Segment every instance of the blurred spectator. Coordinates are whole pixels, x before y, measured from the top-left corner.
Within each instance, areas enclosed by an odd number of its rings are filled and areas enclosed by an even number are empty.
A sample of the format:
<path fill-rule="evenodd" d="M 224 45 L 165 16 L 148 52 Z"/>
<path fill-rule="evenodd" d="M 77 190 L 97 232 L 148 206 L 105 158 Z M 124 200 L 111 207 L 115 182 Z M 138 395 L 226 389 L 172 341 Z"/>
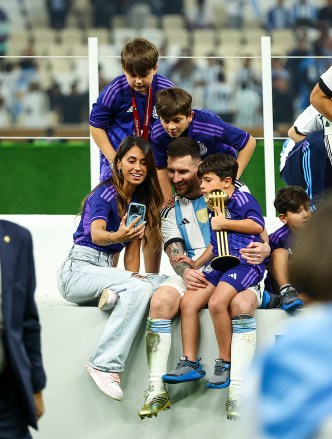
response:
<path fill-rule="evenodd" d="M 227 14 L 227 19 L 228 27 L 232 28 L 241 29 L 243 28 L 244 22 L 244 12 L 245 0 L 232 0 L 234 1 L 230 1 L 226 2 Z"/>
<path fill-rule="evenodd" d="M 250 88 L 260 93 L 261 91 L 261 79 L 259 73 L 253 68 L 252 63 L 252 58 L 247 57 L 242 60 L 242 65 L 236 72 L 235 76 L 236 86 L 241 86 L 244 82 L 248 88 Z"/>
<path fill-rule="evenodd" d="M 188 58 L 180 58 L 171 66 L 170 73 L 170 79 L 177 87 L 185 89 L 189 93 L 193 96 L 193 100 L 198 91 L 198 87 L 205 85 L 205 72 L 202 71 L 201 67 L 197 64 L 193 58 L 189 58 L 192 56 L 190 49 L 183 49 L 181 53 L 182 57 L 188 56 Z M 195 107 L 199 106 L 203 106 L 203 102 L 198 105 L 195 100 Z"/>
<path fill-rule="evenodd" d="M 62 98 L 61 113 L 62 111 L 62 123 L 67 124 L 78 124 L 83 122 L 83 120 L 88 120 L 88 99 L 85 94 L 79 93 L 78 88 L 78 84 L 75 82 L 71 84 L 71 92 L 67 95 L 63 95 Z M 85 117 L 83 116 L 86 111 Z"/>
<path fill-rule="evenodd" d="M 1 95 L 0 97 L 0 129 L 7 127 L 11 124 L 11 120 L 10 115 L 6 107 L 5 101 L 3 97 Z"/>
<path fill-rule="evenodd" d="M 240 86 L 235 93 L 235 114 L 234 125 L 241 128 L 251 127 L 255 127 L 260 126 L 262 122 L 261 113 L 261 98 L 258 92 L 248 87 L 248 83 L 243 82 Z"/>
<path fill-rule="evenodd" d="M 291 20 L 290 11 L 284 4 L 284 0 L 277 0 L 275 5 L 269 9 L 267 15 L 266 26 L 269 31 L 276 29 L 280 29 L 282 28 L 287 29 L 291 27 Z"/>
<path fill-rule="evenodd" d="M 217 81 L 220 73 L 224 75 L 225 75 L 225 69 L 224 60 L 219 58 L 211 58 L 215 56 L 214 52 L 209 54 L 208 54 L 206 59 L 207 63 L 207 67 L 205 70 L 205 80 L 207 84 Z"/>
<path fill-rule="evenodd" d="M 295 47 L 287 53 L 288 58 L 287 59 L 285 67 L 290 72 L 291 78 L 290 88 L 293 99 L 300 99 L 300 95 L 302 91 L 302 80 L 299 80 L 303 74 L 303 69 L 302 65 L 304 58 L 308 56 L 313 55 L 310 45 L 308 41 L 306 33 L 302 33 L 297 35 Z M 299 110 L 300 113 L 303 110 Z M 308 100 L 306 105 L 308 105 Z"/>
<path fill-rule="evenodd" d="M 219 115 L 224 121 L 228 123 L 232 123 L 233 119 L 234 109 L 234 100 L 233 91 L 229 84 L 226 83 L 224 74 L 220 72 L 217 77 L 217 81 L 214 81 L 207 84 L 205 88 L 205 107 Z"/>
<path fill-rule="evenodd" d="M 111 24 L 111 20 L 113 16 L 116 12 L 116 6 L 113 1 L 105 0 L 90 0 L 93 10 L 92 15 L 93 13 L 92 26 L 96 28 L 104 28 L 109 29 Z"/>
<path fill-rule="evenodd" d="M 292 96 L 291 97 L 289 82 L 281 76 L 277 76 L 273 79 L 272 86 L 273 114 L 273 119 L 274 125 L 277 131 L 279 129 L 278 125 L 282 125 L 287 124 L 287 130 L 293 122 L 294 116 L 294 104 Z"/>
<path fill-rule="evenodd" d="M 23 96 L 22 101 L 22 110 L 19 122 L 21 126 L 28 128 L 47 128 L 49 123 L 49 113 L 50 109 L 48 100 L 47 95 L 40 87 L 39 82 L 31 82 L 29 86 L 28 92 Z"/>
<path fill-rule="evenodd" d="M 6 55 L 8 47 L 9 31 L 9 22 L 8 17 L 6 11 L 2 8 L 0 6 L 0 56 L 2 56 Z M 2 59 L 0 59 L 0 63 L 2 64 L 3 63 Z"/>
<path fill-rule="evenodd" d="M 332 0 L 326 0 L 326 5 L 318 9 L 317 15 L 317 19 L 318 23 L 324 23 L 327 27 L 331 27 L 332 25 Z"/>
<path fill-rule="evenodd" d="M 215 27 L 213 12 L 210 5 L 204 0 L 196 0 L 194 5 L 190 8 L 186 8 L 186 16 L 189 29 L 206 28 L 211 29 Z"/>
<path fill-rule="evenodd" d="M 60 84 L 56 82 L 53 82 L 50 87 L 46 90 L 48 96 L 49 102 L 50 110 L 57 115 L 57 119 L 59 120 L 61 113 L 62 99 L 63 97 L 61 89 Z"/>
<path fill-rule="evenodd" d="M 311 0 L 296 0 L 293 5 L 291 12 L 292 20 L 295 26 L 304 26 L 315 27 L 316 23 L 317 15 L 317 11 L 316 7 L 311 4 Z"/>
<path fill-rule="evenodd" d="M 163 58 L 163 57 L 167 56 L 167 49 L 165 45 L 164 45 L 160 47 L 159 48 L 158 70 L 158 74 L 168 78 L 170 74 L 170 72 L 171 64 L 169 59 Z"/>
<path fill-rule="evenodd" d="M 288 70 L 284 67 L 284 64 L 282 60 L 278 58 L 272 58 L 271 60 L 272 74 L 272 79 L 273 79 L 278 76 L 279 77 L 281 77 L 287 81 L 290 81 L 290 74 Z"/>
<path fill-rule="evenodd" d="M 165 0 L 163 2 L 163 14 L 182 14 L 184 9 L 184 1 L 182 0 L 169 0 L 165 1 Z"/>
<path fill-rule="evenodd" d="M 56 29 L 62 29 L 66 27 L 66 22 L 68 14 L 71 8 L 72 0 L 46 0 L 46 4 L 49 15 L 49 20 L 51 28 Z"/>

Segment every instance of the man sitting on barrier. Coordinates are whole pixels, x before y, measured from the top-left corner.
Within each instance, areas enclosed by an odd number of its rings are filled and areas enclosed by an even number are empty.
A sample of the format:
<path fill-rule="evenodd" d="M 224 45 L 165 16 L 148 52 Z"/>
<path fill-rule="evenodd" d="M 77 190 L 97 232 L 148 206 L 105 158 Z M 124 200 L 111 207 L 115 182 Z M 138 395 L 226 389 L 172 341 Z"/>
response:
<path fill-rule="evenodd" d="M 201 159 L 199 143 L 187 137 L 181 137 L 172 141 L 168 147 L 168 176 L 177 193 L 174 198 L 174 206 L 164 208 L 162 212 L 162 232 L 165 251 L 169 257 L 174 270 L 177 274 L 168 278 L 165 282 L 154 294 L 151 301 L 146 333 L 146 346 L 149 369 L 150 383 L 143 406 L 139 412 L 141 418 L 157 415 L 159 411 L 170 408 L 170 398 L 161 377 L 166 373 L 167 361 L 171 344 L 171 320 L 178 313 L 181 297 L 188 288 L 193 290 L 205 287 L 207 282 L 203 273 L 199 270 L 191 269 L 189 265 L 183 262 L 173 262 L 173 257 L 183 254 L 193 257 L 198 257 L 203 253 L 210 241 L 210 231 L 206 204 L 200 189 L 200 182 L 197 176 L 198 165 Z M 231 385 L 229 391 L 229 408 L 233 405 L 239 388 L 243 381 L 243 376 L 255 350 L 255 328 L 250 334 L 250 342 L 246 340 L 247 333 L 246 328 L 242 328 L 243 332 L 239 331 L 233 332 L 232 353 L 233 358 L 239 358 L 236 362 L 237 366 L 231 370 Z M 234 325 L 241 326 L 241 316 L 246 315 L 253 316 L 260 300 L 260 291 L 256 289 L 242 291 L 232 301 L 230 307 Z M 249 263 L 260 264 L 271 251 L 266 240 L 262 243 L 251 243 L 248 247 L 241 250 L 241 254 Z"/>

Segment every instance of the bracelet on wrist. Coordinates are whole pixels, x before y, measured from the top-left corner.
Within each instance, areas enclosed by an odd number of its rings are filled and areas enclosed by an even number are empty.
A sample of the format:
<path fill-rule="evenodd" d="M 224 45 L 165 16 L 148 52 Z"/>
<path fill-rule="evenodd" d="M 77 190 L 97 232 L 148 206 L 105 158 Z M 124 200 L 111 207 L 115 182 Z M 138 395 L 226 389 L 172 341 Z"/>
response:
<path fill-rule="evenodd" d="M 113 244 L 114 243 L 110 238 L 110 233 L 112 232 L 108 232 L 108 236 L 107 234 L 109 244 Z"/>

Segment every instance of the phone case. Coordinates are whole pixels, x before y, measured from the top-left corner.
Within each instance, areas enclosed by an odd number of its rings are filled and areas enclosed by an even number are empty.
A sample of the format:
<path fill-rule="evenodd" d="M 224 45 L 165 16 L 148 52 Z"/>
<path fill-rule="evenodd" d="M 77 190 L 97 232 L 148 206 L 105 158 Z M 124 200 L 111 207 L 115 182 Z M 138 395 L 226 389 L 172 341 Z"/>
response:
<path fill-rule="evenodd" d="M 141 224 L 145 219 L 146 210 L 146 206 L 142 204 L 138 203 L 130 203 L 128 209 L 128 214 L 126 222 L 126 225 L 128 225 L 132 222 L 138 217 L 136 216 L 141 216 L 140 220 L 138 222 L 135 226 L 135 227 Z"/>

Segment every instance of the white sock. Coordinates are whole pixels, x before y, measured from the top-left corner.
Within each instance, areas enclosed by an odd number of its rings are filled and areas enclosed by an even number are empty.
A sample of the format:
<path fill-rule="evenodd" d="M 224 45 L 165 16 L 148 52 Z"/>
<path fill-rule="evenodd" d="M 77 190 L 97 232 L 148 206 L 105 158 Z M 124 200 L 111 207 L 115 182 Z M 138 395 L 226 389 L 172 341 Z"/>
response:
<path fill-rule="evenodd" d="M 147 358 L 149 370 L 150 383 L 160 387 L 163 385 L 162 376 L 166 373 L 167 363 L 171 345 L 171 320 L 157 319 L 153 319 L 147 318 L 147 328 L 145 336 Z"/>

